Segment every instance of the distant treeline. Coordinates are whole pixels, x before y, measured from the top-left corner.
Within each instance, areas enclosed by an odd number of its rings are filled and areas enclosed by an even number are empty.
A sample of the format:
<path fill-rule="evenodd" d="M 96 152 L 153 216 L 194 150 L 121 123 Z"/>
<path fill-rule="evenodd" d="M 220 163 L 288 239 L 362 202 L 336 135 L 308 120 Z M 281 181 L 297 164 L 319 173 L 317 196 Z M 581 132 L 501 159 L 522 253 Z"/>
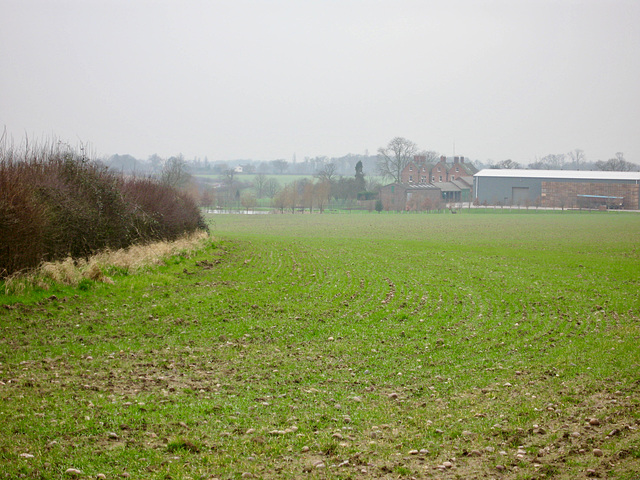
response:
<path fill-rule="evenodd" d="M 165 164 L 174 160 L 184 163 L 188 172 L 193 175 L 225 175 L 228 171 L 236 169 L 243 174 L 270 174 L 315 175 L 329 165 L 333 165 L 337 176 L 352 176 L 355 167 L 360 161 L 364 171 L 369 176 L 379 175 L 379 155 L 359 154 L 350 154 L 340 157 L 319 156 L 311 158 L 307 157 L 302 160 L 290 160 L 280 159 L 265 161 L 249 160 L 209 161 L 207 157 L 195 157 L 191 159 L 184 159 L 181 155 L 164 159 L 155 154 L 145 159 L 139 159 L 127 154 L 122 155 L 113 155 L 100 161 L 111 169 L 127 174 L 160 175 Z M 576 149 L 566 154 L 548 154 L 526 164 L 509 159 L 496 162 L 492 160 L 483 161 L 467 159 L 479 170 L 485 168 L 512 169 L 559 170 L 590 170 L 635 171 L 640 168 L 638 164 L 626 160 L 620 151 L 608 160 L 588 161 L 583 150 Z M 440 153 L 432 152 L 439 157 Z"/>
<path fill-rule="evenodd" d="M 342 157 L 331 158 L 322 156 L 300 160 L 288 160 L 280 159 L 264 161 L 251 160 L 209 161 L 207 157 L 196 157 L 192 159 L 185 159 L 181 156 L 171 157 L 185 162 L 189 173 L 196 175 L 223 175 L 226 171 L 240 167 L 245 174 L 280 174 L 303 175 L 314 175 L 328 164 L 333 164 L 336 168 L 336 174 L 340 175 L 351 176 L 357 163 L 362 162 L 365 171 L 372 175 L 376 175 L 378 156 L 374 155 L 365 155 L 349 154 Z M 127 173 L 142 173 L 154 175 L 159 175 L 166 160 L 155 154 L 145 159 L 139 159 L 127 154 L 118 154 L 106 158 L 101 161 L 111 169 Z"/>
<path fill-rule="evenodd" d="M 124 176 L 110 171 L 102 164 L 85 157 L 82 151 L 78 152 L 63 144 L 54 143 L 41 147 L 16 149 L 0 141 L 0 277 L 37 266 L 43 262 L 58 260 L 70 256 L 74 258 L 86 257 L 105 249 L 119 249 L 133 244 L 161 240 L 172 240 L 184 234 L 206 227 L 198 207 L 192 197 L 167 184 L 146 176 Z"/>

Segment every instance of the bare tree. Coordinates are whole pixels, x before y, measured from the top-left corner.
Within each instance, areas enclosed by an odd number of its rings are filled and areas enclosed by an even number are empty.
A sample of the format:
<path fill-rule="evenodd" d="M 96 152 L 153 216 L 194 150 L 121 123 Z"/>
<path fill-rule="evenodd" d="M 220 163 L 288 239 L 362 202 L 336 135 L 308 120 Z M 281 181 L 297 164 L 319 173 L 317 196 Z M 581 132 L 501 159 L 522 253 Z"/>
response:
<path fill-rule="evenodd" d="M 222 171 L 223 180 L 223 183 L 229 187 L 230 188 L 233 184 L 236 171 L 232 168 L 228 168 Z"/>
<path fill-rule="evenodd" d="M 549 154 L 542 158 L 537 160 L 529 165 L 529 169 L 544 169 L 555 170 L 562 169 L 565 163 L 565 154 Z"/>
<path fill-rule="evenodd" d="M 271 179 L 268 179 L 265 186 L 265 190 L 266 194 L 269 198 L 273 198 L 280 190 L 280 186 L 279 182 L 275 179 L 273 178 L 269 178 Z"/>
<path fill-rule="evenodd" d="M 379 192 L 382 186 L 375 177 L 368 177 L 366 180 L 366 190 L 372 192 Z"/>
<path fill-rule="evenodd" d="M 417 145 L 411 141 L 401 137 L 396 137 L 389 142 L 387 146 L 379 148 L 378 153 L 378 169 L 380 174 L 386 178 L 390 178 L 397 183 L 401 183 L 401 172 L 412 160 L 417 151 Z"/>
<path fill-rule="evenodd" d="M 286 169 L 288 168 L 289 164 L 286 160 L 285 160 L 280 159 L 272 161 L 273 168 L 274 167 L 278 173 L 283 174 Z"/>
<path fill-rule="evenodd" d="M 200 206 L 206 208 L 211 208 L 215 205 L 216 201 L 216 196 L 214 188 L 206 188 L 202 193 L 200 199 Z"/>
<path fill-rule="evenodd" d="M 246 192 L 241 195 L 241 203 L 244 208 L 248 211 L 253 208 L 255 208 L 257 204 L 257 200 L 254 194 L 249 192 Z"/>
<path fill-rule="evenodd" d="M 268 180 L 265 174 L 260 173 L 254 177 L 253 184 L 256 191 L 257 198 L 262 198 L 266 191 L 267 182 Z"/>
<path fill-rule="evenodd" d="M 332 189 L 331 194 L 335 199 L 350 200 L 348 199 L 355 200 L 358 192 L 356 185 L 355 179 L 350 177 L 342 177 L 332 185 Z"/>
<path fill-rule="evenodd" d="M 191 180 L 191 176 L 188 171 L 187 164 L 181 154 L 177 157 L 172 157 L 167 160 L 164 165 L 161 172 L 160 179 L 161 183 L 179 189 L 184 189 Z"/>
<path fill-rule="evenodd" d="M 434 164 L 438 162 L 440 158 L 440 154 L 434 151 L 421 151 L 417 154 L 420 158 L 421 156 L 427 164 Z"/>
<path fill-rule="evenodd" d="M 331 190 L 331 185 L 327 182 L 322 182 L 318 181 L 314 186 L 314 196 L 316 200 L 316 203 L 321 213 L 322 213 L 326 204 L 328 204 Z"/>
<path fill-rule="evenodd" d="M 613 158 L 606 161 L 598 161 L 595 163 L 595 167 L 600 170 L 609 171 L 634 171 L 638 169 L 638 165 L 628 161 L 624 159 L 624 155 L 621 151 L 616 153 L 616 158 Z"/>
<path fill-rule="evenodd" d="M 314 193 L 314 184 L 310 182 L 306 182 L 303 187 L 302 196 L 303 213 L 305 207 L 309 208 L 310 213 L 313 213 L 313 207 L 315 198 Z"/>
<path fill-rule="evenodd" d="M 288 203 L 288 194 L 287 190 L 280 190 L 273 196 L 272 203 L 275 208 L 279 209 L 282 214 Z"/>
<path fill-rule="evenodd" d="M 574 165 L 576 170 L 580 170 L 580 164 L 584 163 L 586 158 L 583 150 L 577 148 L 567 154 L 570 156 L 570 157 Z"/>
<path fill-rule="evenodd" d="M 274 196 L 273 201 L 273 205 L 278 208 L 283 212 L 285 208 L 291 208 L 291 213 L 295 213 L 295 209 L 298 203 L 299 194 L 298 191 L 298 182 L 294 181 L 294 182 L 288 184 Z"/>
<path fill-rule="evenodd" d="M 560 169 L 564 166 L 565 162 L 565 154 L 550 154 L 544 157 L 543 156 L 543 161 L 548 164 L 550 169 Z"/>
<path fill-rule="evenodd" d="M 520 164 L 510 159 L 508 159 L 500 162 L 490 167 L 493 169 L 518 169 L 522 168 Z"/>
<path fill-rule="evenodd" d="M 159 171 L 163 163 L 163 159 L 156 154 L 152 154 L 148 159 L 148 162 L 150 165 L 152 172 L 155 173 Z"/>
<path fill-rule="evenodd" d="M 321 182 L 326 181 L 332 184 L 336 180 L 337 174 L 337 165 L 332 162 L 324 165 L 323 168 L 318 171 L 314 176 Z"/>

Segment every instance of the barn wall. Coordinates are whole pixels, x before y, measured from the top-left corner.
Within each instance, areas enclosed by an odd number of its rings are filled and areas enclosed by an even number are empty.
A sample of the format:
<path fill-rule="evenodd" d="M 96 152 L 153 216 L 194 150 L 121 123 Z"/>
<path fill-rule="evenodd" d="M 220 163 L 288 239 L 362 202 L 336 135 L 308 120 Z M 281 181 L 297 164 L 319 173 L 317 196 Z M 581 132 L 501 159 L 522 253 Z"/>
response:
<path fill-rule="evenodd" d="M 474 194 L 479 204 L 496 205 L 534 205 L 539 204 L 545 207 L 564 208 L 573 208 L 578 206 L 577 195 L 599 195 L 624 197 L 624 209 L 640 209 L 640 185 L 627 181 L 596 180 L 576 179 L 566 180 L 535 178 L 501 177 L 474 177 Z"/>
<path fill-rule="evenodd" d="M 407 190 L 406 210 L 418 211 L 440 209 L 443 203 L 440 189 L 425 189 Z"/>
<path fill-rule="evenodd" d="M 406 204 L 406 188 L 399 184 L 391 184 L 383 187 L 380 192 L 380 198 L 383 204 L 385 210 L 405 210 Z"/>
<path fill-rule="evenodd" d="M 542 181 L 542 206 L 549 207 L 563 207 L 574 208 L 579 206 L 578 195 L 592 195 L 624 197 L 623 209 L 639 209 L 639 195 L 640 185 L 632 184 L 599 182 L 555 181 Z"/>
<path fill-rule="evenodd" d="M 480 204 L 496 205 L 500 204 L 507 205 L 513 204 L 514 187 L 521 189 L 528 189 L 528 193 L 525 198 L 519 197 L 515 199 L 523 206 L 527 202 L 533 205 L 537 199 L 541 196 L 542 190 L 542 183 L 540 178 L 503 178 L 481 177 L 474 177 L 474 192 L 477 192 L 477 199 Z M 519 189 L 519 194 L 523 191 Z"/>

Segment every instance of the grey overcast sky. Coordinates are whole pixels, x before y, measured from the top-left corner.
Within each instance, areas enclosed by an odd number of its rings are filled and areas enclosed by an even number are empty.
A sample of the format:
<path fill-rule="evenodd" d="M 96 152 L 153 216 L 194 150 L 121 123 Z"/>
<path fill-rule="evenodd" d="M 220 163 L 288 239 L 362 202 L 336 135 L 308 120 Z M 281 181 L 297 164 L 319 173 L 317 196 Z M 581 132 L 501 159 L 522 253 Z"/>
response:
<path fill-rule="evenodd" d="M 423 149 L 450 155 L 454 153 L 474 159 L 500 161 L 508 158 L 526 164 L 538 157 L 582 148 L 589 160 L 607 160 L 620 150 L 628 161 L 640 162 L 640 0 L 217 0 L 0 0 L 0 125 L 15 142 L 55 138 L 76 145 L 87 142 L 97 156 L 128 153 L 142 159 L 154 153 L 164 157 L 182 153 L 188 158 L 272 160 L 374 152 L 395 136 L 407 137 Z"/>

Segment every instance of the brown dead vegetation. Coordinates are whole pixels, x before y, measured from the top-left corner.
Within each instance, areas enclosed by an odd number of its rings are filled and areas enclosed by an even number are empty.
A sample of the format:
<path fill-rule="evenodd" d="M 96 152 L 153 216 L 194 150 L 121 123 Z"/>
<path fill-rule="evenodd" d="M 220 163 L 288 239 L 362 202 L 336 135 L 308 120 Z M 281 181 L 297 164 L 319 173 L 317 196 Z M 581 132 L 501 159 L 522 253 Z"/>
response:
<path fill-rule="evenodd" d="M 134 244 L 163 240 L 174 240 L 184 234 L 207 228 L 194 200 L 188 195 L 151 178 L 129 178 L 112 172 L 98 162 L 86 157 L 84 151 L 78 152 L 59 142 L 36 147 L 14 148 L 4 139 L 0 139 L 0 277 L 35 268 L 46 262 L 54 262 L 70 257 L 75 260 L 88 257 L 106 249 L 118 250 Z"/>

